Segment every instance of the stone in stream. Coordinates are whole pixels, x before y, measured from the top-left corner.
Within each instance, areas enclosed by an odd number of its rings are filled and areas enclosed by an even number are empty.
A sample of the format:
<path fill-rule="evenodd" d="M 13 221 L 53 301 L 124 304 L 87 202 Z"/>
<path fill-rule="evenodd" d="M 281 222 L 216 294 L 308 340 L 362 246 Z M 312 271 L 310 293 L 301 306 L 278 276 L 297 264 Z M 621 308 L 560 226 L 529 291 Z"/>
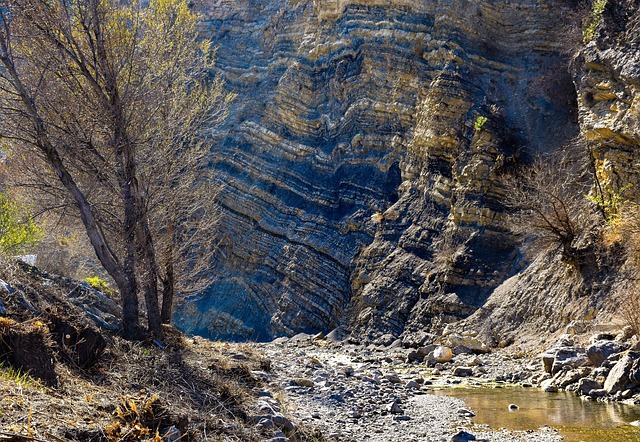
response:
<path fill-rule="evenodd" d="M 540 385 L 541 389 L 545 392 L 552 393 L 558 392 L 558 386 L 554 384 L 554 380 L 552 379 L 548 379 L 543 381 L 542 381 Z"/>

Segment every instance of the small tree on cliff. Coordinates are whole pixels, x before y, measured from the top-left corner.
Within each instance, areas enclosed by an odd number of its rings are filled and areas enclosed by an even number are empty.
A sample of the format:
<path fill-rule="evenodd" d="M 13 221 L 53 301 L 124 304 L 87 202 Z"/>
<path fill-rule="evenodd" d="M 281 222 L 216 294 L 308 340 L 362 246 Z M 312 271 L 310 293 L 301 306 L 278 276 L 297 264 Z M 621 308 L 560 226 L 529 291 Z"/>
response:
<path fill-rule="evenodd" d="M 136 1 L 120 3 L 116 0 L 0 0 L 0 113 L 3 123 L 0 135 L 11 144 L 11 155 L 22 160 L 28 175 L 25 183 L 50 209 L 71 210 L 80 218 L 99 261 L 114 281 L 122 296 L 124 334 L 133 338 L 139 334 L 138 290 L 145 296 L 149 331 L 160 334 L 161 318 L 158 297 L 158 236 L 169 231 L 170 227 L 152 219 L 151 202 L 171 193 L 175 181 L 158 178 L 149 163 L 160 161 L 166 152 L 176 152 L 176 158 L 193 148 L 193 132 L 215 121 L 221 115 L 217 106 L 226 103 L 219 83 L 210 83 L 211 47 L 197 42 L 196 17 L 182 0 L 151 0 L 146 7 Z"/>
<path fill-rule="evenodd" d="M 580 265 L 588 246 L 592 245 L 590 235 L 596 231 L 596 226 L 602 222 L 598 209 L 587 197 L 594 181 L 588 155 L 581 142 L 566 144 L 563 151 L 539 158 L 530 166 L 521 168 L 518 172 L 507 179 L 507 194 L 506 203 L 512 211 L 509 217 L 509 226 L 513 232 L 522 237 L 533 252 L 539 252 L 552 249 L 559 250 L 565 259 L 576 264 Z"/>

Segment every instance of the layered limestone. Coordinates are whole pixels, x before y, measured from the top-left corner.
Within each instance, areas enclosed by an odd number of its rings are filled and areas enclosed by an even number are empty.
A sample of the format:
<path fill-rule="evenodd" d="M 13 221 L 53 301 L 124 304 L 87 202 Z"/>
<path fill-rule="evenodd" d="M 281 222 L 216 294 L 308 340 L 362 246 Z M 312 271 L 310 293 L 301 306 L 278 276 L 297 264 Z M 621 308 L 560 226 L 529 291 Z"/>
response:
<path fill-rule="evenodd" d="M 580 136 L 585 142 L 584 156 L 590 156 L 596 177 L 592 196 L 603 195 L 605 205 L 614 198 L 619 204 L 626 200 L 638 202 L 640 176 L 637 166 L 640 160 L 640 17 L 636 2 L 628 0 L 609 0 L 601 18 L 595 19 L 595 36 L 577 49 L 571 68 L 577 95 Z M 499 286 L 480 310 L 463 322 L 457 328 L 478 331 L 488 342 L 505 345 L 527 335 L 534 336 L 542 332 L 551 332 L 572 321 L 608 320 L 617 315 L 621 302 L 626 302 L 626 292 L 623 249 L 614 243 L 606 249 L 594 250 L 590 255 L 591 261 L 577 269 L 552 254 L 539 256 L 532 263 Z M 621 238 L 622 245 L 629 238 Z"/>
<path fill-rule="evenodd" d="M 205 16 L 202 33 L 217 46 L 219 73 L 237 96 L 225 125 L 216 129 L 216 168 L 222 188 L 219 199 L 222 212 L 218 254 L 211 268 L 211 290 L 181 305 L 175 319 L 185 330 L 214 337 L 263 339 L 301 331 L 312 332 L 343 326 L 362 339 L 385 343 L 402 336 L 419 344 L 450 322 L 473 315 L 478 329 L 502 309 L 502 293 L 526 293 L 512 280 L 525 272 L 519 250 L 504 227 L 505 172 L 541 152 L 552 153 L 580 131 L 577 115 L 587 137 L 611 140 L 610 145 L 634 146 L 639 134 L 628 130 L 638 111 L 636 84 L 627 80 L 636 74 L 624 68 L 634 60 L 608 61 L 604 46 L 573 65 L 574 79 L 568 71 L 573 49 L 582 42 L 573 4 L 560 0 L 250 0 L 200 0 L 194 7 Z M 606 170 L 613 155 L 598 149 L 601 170 Z M 620 73 L 614 80 L 606 69 Z M 513 315 L 514 323 L 527 315 Z"/>

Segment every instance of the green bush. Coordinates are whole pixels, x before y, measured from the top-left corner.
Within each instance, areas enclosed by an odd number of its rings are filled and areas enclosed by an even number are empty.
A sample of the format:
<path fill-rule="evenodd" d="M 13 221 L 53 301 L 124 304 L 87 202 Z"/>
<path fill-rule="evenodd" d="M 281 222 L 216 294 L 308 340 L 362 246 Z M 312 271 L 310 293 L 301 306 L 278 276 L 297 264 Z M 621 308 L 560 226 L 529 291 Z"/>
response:
<path fill-rule="evenodd" d="M 27 208 L 11 199 L 5 193 L 0 193 L 0 252 L 6 255 L 18 255 L 25 254 L 28 249 L 37 245 L 40 241 L 44 233 L 44 229 L 38 226 L 28 214 Z"/>
<path fill-rule="evenodd" d="M 474 128 L 478 131 L 482 130 L 485 124 L 488 120 L 488 118 L 484 116 L 478 116 L 475 122 L 474 123 Z"/>
<path fill-rule="evenodd" d="M 114 296 L 115 292 L 106 282 L 97 276 L 89 277 L 85 278 L 85 282 L 94 289 L 99 291 L 109 296 Z"/>

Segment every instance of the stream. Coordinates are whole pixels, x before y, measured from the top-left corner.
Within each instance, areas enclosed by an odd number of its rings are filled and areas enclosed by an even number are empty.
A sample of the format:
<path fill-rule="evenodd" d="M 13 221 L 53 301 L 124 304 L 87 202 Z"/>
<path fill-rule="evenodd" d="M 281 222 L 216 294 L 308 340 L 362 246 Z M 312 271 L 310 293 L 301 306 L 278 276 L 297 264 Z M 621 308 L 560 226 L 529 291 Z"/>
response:
<path fill-rule="evenodd" d="M 477 424 L 486 424 L 495 429 L 504 428 L 510 430 L 528 430 L 549 426 L 557 429 L 566 442 L 640 442 L 640 428 L 629 424 L 640 419 L 640 406 L 634 406 L 617 403 L 609 403 L 586 401 L 569 392 L 547 393 L 535 388 L 512 387 L 500 388 L 478 387 L 480 388 L 438 389 L 435 394 L 462 399 L 477 414 L 472 420 Z M 520 406 L 518 410 L 509 410 L 510 403 Z"/>

